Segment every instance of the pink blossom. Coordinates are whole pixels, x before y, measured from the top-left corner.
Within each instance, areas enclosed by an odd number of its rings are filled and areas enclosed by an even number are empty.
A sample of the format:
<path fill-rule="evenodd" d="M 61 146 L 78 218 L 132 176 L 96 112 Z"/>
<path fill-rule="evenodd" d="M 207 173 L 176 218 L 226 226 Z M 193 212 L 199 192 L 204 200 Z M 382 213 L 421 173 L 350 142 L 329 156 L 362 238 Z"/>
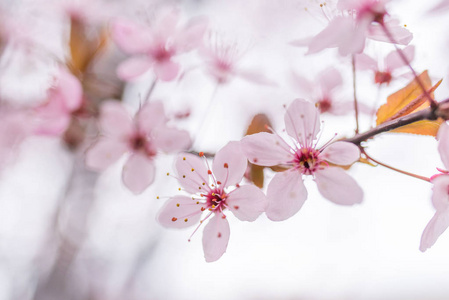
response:
<path fill-rule="evenodd" d="M 374 82 L 380 85 L 384 83 L 388 85 L 392 79 L 399 76 L 395 74 L 401 67 L 407 66 L 407 64 L 402 60 L 397 51 L 391 51 L 385 58 L 382 65 L 378 64 L 378 62 L 371 57 L 363 53 L 356 56 L 356 67 L 361 70 L 370 70 L 374 72 Z M 412 45 L 406 47 L 402 50 L 409 63 L 413 60 L 415 53 L 415 49 Z"/>
<path fill-rule="evenodd" d="M 72 113 L 79 109 L 83 102 L 83 93 L 81 84 L 77 78 L 64 68 L 60 68 L 54 87 L 50 88 L 48 91 L 47 101 L 42 105 L 35 109 L 35 133 L 45 135 L 60 135 L 66 130 L 70 123 Z"/>
<path fill-rule="evenodd" d="M 230 234 L 230 230 L 225 211 L 229 210 L 241 221 L 254 221 L 264 211 L 266 204 L 266 198 L 262 191 L 253 185 L 239 185 L 247 168 L 247 161 L 242 152 L 240 142 L 230 142 L 216 153 L 211 169 L 206 159 L 190 154 L 182 154 L 178 156 L 175 165 L 178 180 L 183 189 L 193 196 L 175 196 L 169 199 L 159 212 L 157 218 L 158 222 L 165 227 L 174 228 L 186 228 L 199 222 L 197 229 L 206 219 L 211 218 L 204 229 L 202 242 L 206 261 L 211 262 L 218 260 L 226 250 Z M 202 212 L 207 214 L 205 218 L 201 219 Z"/>
<path fill-rule="evenodd" d="M 265 85 L 271 85 L 275 84 L 259 71 L 255 70 L 242 69 L 238 64 L 243 56 L 236 43 L 231 43 L 223 41 L 219 36 L 211 36 L 209 44 L 200 48 L 200 53 L 206 64 L 206 70 L 219 84 L 223 84 L 227 83 L 235 77 L 238 77 L 253 83 Z"/>
<path fill-rule="evenodd" d="M 340 0 L 334 9 L 322 10 L 322 12 L 329 21 L 328 26 L 315 36 L 311 38 L 293 41 L 292 44 L 298 46 L 308 46 L 308 54 L 316 53 L 328 48 L 338 47 L 340 55 L 346 55 L 350 54 L 361 53 L 365 46 L 366 38 L 386 42 L 391 42 L 384 32 L 381 24 L 385 25 L 391 33 L 396 43 L 406 45 L 411 41 L 412 35 L 408 30 L 400 26 L 398 22 L 393 19 L 389 19 L 385 7 L 387 1 L 379 0 Z"/>
<path fill-rule="evenodd" d="M 152 68 L 157 78 L 164 81 L 170 81 L 176 78 L 180 70 L 180 65 L 173 59 L 178 55 L 192 50 L 200 45 L 202 41 L 204 33 L 207 27 L 207 21 L 203 18 L 197 18 L 193 19 L 183 27 L 179 28 L 178 24 L 179 20 L 179 15 L 178 11 L 172 10 L 170 12 L 159 15 L 154 21 L 151 27 L 136 23 L 132 21 L 123 19 L 119 19 L 114 22 L 112 28 L 112 34 L 113 38 L 121 50 L 125 53 L 133 55 L 118 66 L 117 73 L 119 78 L 127 81 L 136 78 Z"/>
<path fill-rule="evenodd" d="M 436 210 L 435 214 L 425 228 L 421 238 L 420 250 L 424 252 L 429 248 L 433 246 L 439 237 L 449 226 L 449 171 L 443 171 L 442 174 L 435 175 L 430 179 L 433 184 L 433 188 L 432 203 Z M 447 170 L 449 168 L 449 126 L 444 122 L 440 127 L 438 135 L 439 142 L 438 149 L 442 161 Z"/>
<path fill-rule="evenodd" d="M 251 163 L 263 166 L 272 166 L 279 165 L 288 169 L 283 172 L 277 172 L 269 184 L 267 190 L 268 206 L 266 212 L 268 218 L 274 221 L 281 221 L 289 218 L 298 212 L 307 198 L 307 192 L 302 177 L 312 175 L 322 196 L 336 204 L 345 205 L 351 205 L 362 202 L 363 192 L 353 178 L 348 175 L 340 167 L 330 167 L 329 163 L 340 165 L 349 165 L 357 161 L 360 155 L 359 148 L 353 144 L 345 142 L 335 142 L 327 146 L 317 148 L 314 142 L 320 129 L 320 120 L 318 111 L 313 104 L 302 99 L 296 99 L 288 108 L 284 118 L 287 132 L 293 142 L 292 146 L 276 134 L 260 133 L 247 136 L 241 141 L 243 151 Z"/>
<path fill-rule="evenodd" d="M 86 163 L 88 167 L 100 171 L 104 170 L 117 161 L 125 152 L 130 154 L 123 168 L 122 176 L 122 180 L 126 187 L 134 193 L 138 194 L 142 192 L 154 181 L 155 171 L 154 160 L 159 150 L 166 152 L 175 152 L 187 149 L 191 143 L 188 132 L 171 128 L 166 125 L 167 120 L 165 116 L 163 105 L 159 102 L 147 103 L 139 110 L 133 119 L 122 104 L 116 101 L 108 101 L 102 105 L 99 122 L 103 134 L 93 146 L 86 152 Z"/>
<path fill-rule="evenodd" d="M 339 71 L 332 67 L 330 67 L 319 73 L 313 81 L 311 81 L 306 78 L 295 73 L 293 73 L 292 79 L 294 86 L 302 95 L 311 99 L 322 113 L 328 113 L 336 115 L 341 115 L 353 112 L 354 108 L 354 104 L 353 101 L 339 101 L 336 96 L 336 92 L 343 83 L 342 77 Z M 365 106 L 361 103 L 359 103 L 359 110 L 368 114 L 372 110 Z"/>

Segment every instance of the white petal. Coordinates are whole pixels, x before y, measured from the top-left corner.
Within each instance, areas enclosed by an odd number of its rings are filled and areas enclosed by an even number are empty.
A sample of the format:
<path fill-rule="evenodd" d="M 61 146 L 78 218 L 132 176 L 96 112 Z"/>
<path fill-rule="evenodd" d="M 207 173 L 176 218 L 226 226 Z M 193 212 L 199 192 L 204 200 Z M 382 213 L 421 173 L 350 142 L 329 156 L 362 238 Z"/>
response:
<path fill-rule="evenodd" d="M 349 165 L 353 163 L 358 160 L 360 156 L 360 152 L 359 148 L 355 145 L 351 143 L 345 142 L 335 142 L 324 149 L 321 154 L 324 159 L 329 162 L 340 165 Z"/>
<path fill-rule="evenodd" d="M 343 170 L 337 167 L 330 167 L 323 170 L 316 171 L 315 174 L 316 178 L 315 179 L 318 189 L 322 196 L 331 201 L 337 204 L 344 205 L 352 205 L 357 203 L 361 203 L 363 199 L 363 191 L 354 179 L 350 176 Z"/>
<path fill-rule="evenodd" d="M 304 146 L 307 147 L 312 146 L 313 140 L 316 138 L 317 134 L 320 130 L 320 119 L 318 110 L 313 103 L 311 103 L 303 99 L 295 99 L 289 106 L 284 117 L 287 132 L 290 136 L 294 138 Z"/>
<path fill-rule="evenodd" d="M 240 183 L 247 168 L 247 160 L 243 153 L 239 142 L 230 142 L 217 152 L 213 161 L 212 169 L 215 177 L 217 181 L 220 181 L 223 185 L 223 187 L 229 186 L 233 186 Z"/>
<path fill-rule="evenodd" d="M 256 220 L 259 215 L 266 210 L 267 200 L 265 194 L 258 188 L 256 186 L 246 185 L 247 186 L 242 186 L 231 192 L 228 197 L 227 202 L 228 207 L 239 220 L 244 221 L 252 221 Z"/>

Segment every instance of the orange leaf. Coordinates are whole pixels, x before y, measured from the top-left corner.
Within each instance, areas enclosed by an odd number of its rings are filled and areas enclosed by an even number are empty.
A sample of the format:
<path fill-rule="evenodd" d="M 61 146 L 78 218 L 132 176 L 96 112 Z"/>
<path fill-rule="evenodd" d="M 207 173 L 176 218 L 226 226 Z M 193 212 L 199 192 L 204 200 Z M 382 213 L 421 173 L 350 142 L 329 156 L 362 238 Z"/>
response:
<path fill-rule="evenodd" d="M 429 103 L 416 80 L 414 80 L 402 89 L 387 97 L 387 103 L 378 108 L 376 124 L 378 125 L 383 123 L 429 107 Z M 441 120 L 431 121 L 424 120 L 398 128 L 391 131 L 394 132 L 409 133 L 423 135 L 430 135 L 435 136 L 442 121 Z M 442 80 L 433 86 L 431 85 L 431 81 L 426 70 L 419 77 L 421 81 L 433 100 L 433 93 L 440 84 Z"/>
<path fill-rule="evenodd" d="M 84 23 L 72 18 L 71 23 L 70 39 L 69 44 L 70 48 L 71 60 L 69 66 L 73 74 L 80 75 L 84 73 L 95 58 L 105 47 L 108 41 L 108 37 L 107 30 L 103 28 L 97 33 L 92 32 L 86 27 Z"/>

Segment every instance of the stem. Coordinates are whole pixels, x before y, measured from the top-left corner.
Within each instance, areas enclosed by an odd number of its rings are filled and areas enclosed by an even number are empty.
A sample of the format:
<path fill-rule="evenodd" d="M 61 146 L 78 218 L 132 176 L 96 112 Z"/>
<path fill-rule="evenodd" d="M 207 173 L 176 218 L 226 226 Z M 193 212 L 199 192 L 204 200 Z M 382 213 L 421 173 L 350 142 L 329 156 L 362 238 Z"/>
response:
<path fill-rule="evenodd" d="M 430 107 L 420 111 L 383 123 L 376 127 L 363 133 L 355 135 L 354 137 L 344 140 L 344 141 L 353 143 L 359 145 L 364 141 L 378 134 L 398 128 L 418 121 L 425 120 L 436 120 L 438 117 L 435 109 Z"/>
<path fill-rule="evenodd" d="M 432 108 L 436 108 L 437 106 L 437 102 L 431 97 L 420 78 L 418 76 L 405 55 L 402 50 L 397 45 L 397 43 L 393 36 L 389 30 L 386 26 L 384 22 L 380 22 L 379 24 L 380 24 L 384 32 L 387 36 L 388 38 L 393 44 L 400 57 L 403 61 L 409 68 L 413 74 L 414 78 L 422 90 L 424 95 L 425 95 L 429 102 Z"/>
<path fill-rule="evenodd" d="M 354 106 L 355 116 L 356 126 L 355 133 L 357 134 L 359 133 L 358 106 L 357 98 L 356 93 L 356 68 L 355 55 L 352 55 L 352 63 L 353 81 L 353 90 Z"/>
<path fill-rule="evenodd" d="M 376 163 L 377 164 L 392 170 L 409 176 L 419 179 L 429 182 L 430 182 L 430 179 L 426 177 L 422 176 L 412 173 L 401 170 L 388 165 L 381 162 L 373 158 L 366 153 L 364 149 L 362 149 L 362 153 L 370 160 Z"/>
<path fill-rule="evenodd" d="M 145 102 L 149 102 L 150 98 L 150 97 L 152 94 L 154 90 L 158 80 L 157 76 L 153 81 L 144 99 Z"/>

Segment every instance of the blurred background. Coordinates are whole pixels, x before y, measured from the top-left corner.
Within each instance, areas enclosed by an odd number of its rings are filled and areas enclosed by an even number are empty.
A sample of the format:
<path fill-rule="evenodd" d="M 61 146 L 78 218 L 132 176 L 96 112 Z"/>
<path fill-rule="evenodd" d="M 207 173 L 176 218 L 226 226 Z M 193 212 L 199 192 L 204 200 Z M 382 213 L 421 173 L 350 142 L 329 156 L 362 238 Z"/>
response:
<path fill-rule="evenodd" d="M 310 177 L 305 183 L 310 196 L 300 212 L 285 222 L 272 222 L 263 215 L 253 223 L 241 222 L 229 214 L 231 236 L 227 251 L 218 262 L 208 263 L 204 261 L 200 231 L 187 241 L 194 228 L 169 231 L 155 222 L 156 213 L 168 197 L 179 194 L 177 180 L 164 174 L 173 171 L 173 155 L 160 153 L 156 161 L 156 181 L 144 192 L 136 197 L 121 184 L 121 172 L 125 157 L 101 174 L 91 171 L 84 166 L 84 152 L 97 137 L 96 119 L 99 103 L 107 99 L 120 99 L 135 113 L 154 79 L 154 73 L 148 72 L 135 81 L 124 83 L 115 76 L 115 68 L 125 57 L 109 36 L 110 21 L 118 17 L 147 21 L 162 6 L 177 6 L 183 13 L 182 23 L 195 16 L 208 16 L 211 30 L 236 48 L 239 67 L 263 74 L 272 84 L 255 84 L 241 78 L 234 78 L 225 84 L 217 84 L 205 70 L 200 55 L 191 52 L 178 58 L 185 72 L 175 81 L 157 83 L 151 97 L 163 102 L 173 125 L 188 130 L 195 138 L 194 151 L 215 152 L 229 141 L 242 139 L 254 115 L 264 112 L 277 132 L 283 131 L 284 106 L 302 95 L 291 78 L 293 73 L 313 81 L 320 72 L 333 65 L 342 74 L 343 82 L 337 96 L 340 101 L 352 101 L 352 79 L 350 58 L 339 57 L 332 48 L 315 55 L 305 55 L 306 49 L 290 46 L 290 41 L 316 34 L 326 26 L 318 1 L 275 0 L 105 1 L 1 1 L 1 25 L 0 93 L 4 116 L 14 109 L 39 106 L 51 85 L 51 76 L 59 64 L 66 64 L 83 84 L 84 97 L 89 99 L 88 116 L 72 113 L 70 124 L 62 134 L 29 134 L 4 152 L 0 177 L 0 300 L 120 300 L 181 299 L 299 299 L 449 299 L 449 233 L 443 234 L 433 248 L 422 254 L 418 249 L 422 231 L 435 212 L 430 200 L 432 184 L 379 167 L 356 164 L 348 171 L 365 191 L 364 203 L 353 207 L 340 207 L 322 198 Z M 390 15 L 398 18 L 415 35 L 411 43 L 417 49 L 412 65 L 419 73 L 427 69 L 433 82 L 445 79 L 435 93 L 437 101 L 447 98 L 449 87 L 446 80 L 449 69 L 447 12 L 428 13 L 439 1 L 391 0 L 388 7 Z M 387 133 L 365 143 L 370 156 L 393 166 L 428 177 L 437 173 L 436 167 L 443 167 L 434 137 Z M 401 76 L 387 85 L 375 85 L 372 72 L 357 72 L 358 99 L 373 111 L 360 117 L 361 130 L 374 126 L 374 111 L 389 95 L 405 86 L 411 77 Z M 350 113 L 343 116 L 323 115 L 322 145 L 337 133 L 341 137 L 352 136 L 355 126 L 354 117 Z M 390 44 L 368 41 L 366 52 L 379 61 L 395 48 Z M 0 131 L 11 132 L 12 125 L 4 118 Z M 85 54 L 77 61 L 74 47 Z M 275 174 L 265 170 L 266 183 Z M 87 53 L 95 53 L 95 59 L 87 59 Z M 83 37 L 76 44 L 74 34 Z"/>

